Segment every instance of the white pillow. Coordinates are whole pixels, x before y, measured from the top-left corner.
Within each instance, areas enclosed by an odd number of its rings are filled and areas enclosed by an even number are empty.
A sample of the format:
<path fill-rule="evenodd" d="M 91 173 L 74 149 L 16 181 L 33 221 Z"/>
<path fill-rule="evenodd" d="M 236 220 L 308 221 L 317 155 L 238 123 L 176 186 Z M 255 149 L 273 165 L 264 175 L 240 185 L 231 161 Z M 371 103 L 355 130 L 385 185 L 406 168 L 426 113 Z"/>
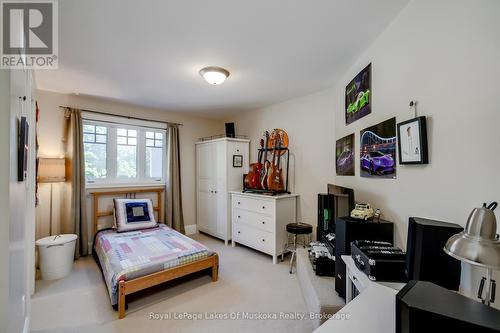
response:
<path fill-rule="evenodd" d="M 118 232 L 123 232 L 157 227 L 157 223 L 155 220 L 153 206 L 150 199 L 120 199 L 114 198 L 114 207 L 115 225 Z"/>

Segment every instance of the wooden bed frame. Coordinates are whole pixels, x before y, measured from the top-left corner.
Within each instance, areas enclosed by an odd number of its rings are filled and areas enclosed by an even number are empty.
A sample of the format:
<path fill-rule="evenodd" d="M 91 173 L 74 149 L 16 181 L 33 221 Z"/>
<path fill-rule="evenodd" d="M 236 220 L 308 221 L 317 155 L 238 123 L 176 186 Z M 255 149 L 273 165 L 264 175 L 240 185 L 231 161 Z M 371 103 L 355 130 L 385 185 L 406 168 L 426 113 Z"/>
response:
<path fill-rule="evenodd" d="M 211 269 L 211 277 L 213 282 L 218 281 L 218 255 L 215 253 L 210 256 L 196 261 L 174 267 L 126 281 L 119 281 L 118 300 L 118 306 L 119 320 L 125 317 L 125 303 L 126 296 L 135 292 L 184 276 L 207 269 Z M 160 219 L 162 213 L 161 206 L 161 198 L 164 188 L 159 188 L 138 189 L 136 190 L 132 189 L 115 191 L 92 192 L 94 208 L 93 209 L 94 214 L 93 219 L 94 226 L 93 231 L 95 236 L 98 230 L 98 219 L 102 217 L 113 215 L 113 211 L 99 212 L 99 196 L 110 196 L 123 195 L 128 198 L 135 198 L 136 193 L 156 193 L 158 206 L 153 208 L 158 214 L 158 219 Z"/>

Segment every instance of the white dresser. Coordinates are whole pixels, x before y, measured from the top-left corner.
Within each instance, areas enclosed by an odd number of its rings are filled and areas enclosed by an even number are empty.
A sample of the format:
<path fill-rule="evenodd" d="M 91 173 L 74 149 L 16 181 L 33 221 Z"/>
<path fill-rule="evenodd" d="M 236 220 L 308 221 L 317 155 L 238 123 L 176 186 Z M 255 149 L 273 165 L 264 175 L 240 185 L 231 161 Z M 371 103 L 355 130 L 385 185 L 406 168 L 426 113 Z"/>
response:
<path fill-rule="evenodd" d="M 232 218 L 232 247 L 239 243 L 270 255 L 273 257 L 273 263 L 277 264 L 277 257 L 282 254 L 287 240 L 286 224 L 296 222 L 296 208 L 297 194 L 286 194 L 273 196 L 232 191 L 231 194 Z"/>

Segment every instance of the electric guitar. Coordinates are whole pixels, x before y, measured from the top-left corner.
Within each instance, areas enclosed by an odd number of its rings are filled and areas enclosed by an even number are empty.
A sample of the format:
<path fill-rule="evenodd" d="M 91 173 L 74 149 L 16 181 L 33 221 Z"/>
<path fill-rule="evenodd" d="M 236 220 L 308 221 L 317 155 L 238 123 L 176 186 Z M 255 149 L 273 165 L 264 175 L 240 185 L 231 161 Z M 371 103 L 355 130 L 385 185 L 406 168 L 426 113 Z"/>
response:
<path fill-rule="evenodd" d="M 269 190 L 278 191 L 283 191 L 284 187 L 283 184 L 283 180 L 282 169 L 280 168 L 281 152 L 281 136 L 277 131 L 274 135 L 275 143 L 275 148 L 273 156 L 273 166 L 270 171 L 268 177 L 267 184 Z M 277 157 L 277 162 L 275 161 Z"/>
<path fill-rule="evenodd" d="M 269 138 L 270 136 L 268 131 L 265 131 L 264 135 L 265 137 L 265 143 L 264 148 L 265 146 L 264 152 L 263 165 L 262 170 L 260 176 L 260 184 L 262 189 L 266 189 L 268 188 L 267 181 L 267 177 L 269 169 L 271 163 L 267 159 L 268 150 Z"/>
<path fill-rule="evenodd" d="M 258 155 L 258 161 L 254 166 L 253 173 L 250 182 L 250 188 L 259 189 L 261 188 L 260 177 L 261 177 L 262 169 L 262 151 L 259 150 Z M 264 141 L 262 138 L 260 141 L 260 147 L 263 148 L 264 146 Z"/>

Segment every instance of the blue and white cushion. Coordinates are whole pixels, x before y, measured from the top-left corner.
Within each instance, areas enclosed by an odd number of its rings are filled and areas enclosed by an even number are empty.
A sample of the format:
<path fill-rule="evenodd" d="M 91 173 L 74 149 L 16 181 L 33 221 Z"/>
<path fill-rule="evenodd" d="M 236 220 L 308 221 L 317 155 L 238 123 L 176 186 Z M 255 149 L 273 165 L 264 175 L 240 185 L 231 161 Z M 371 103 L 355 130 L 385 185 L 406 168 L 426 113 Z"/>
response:
<path fill-rule="evenodd" d="M 120 199 L 114 198 L 114 207 L 115 225 L 118 232 L 123 232 L 144 229 L 156 227 L 158 225 L 155 220 L 153 206 L 150 199 Z"/>

